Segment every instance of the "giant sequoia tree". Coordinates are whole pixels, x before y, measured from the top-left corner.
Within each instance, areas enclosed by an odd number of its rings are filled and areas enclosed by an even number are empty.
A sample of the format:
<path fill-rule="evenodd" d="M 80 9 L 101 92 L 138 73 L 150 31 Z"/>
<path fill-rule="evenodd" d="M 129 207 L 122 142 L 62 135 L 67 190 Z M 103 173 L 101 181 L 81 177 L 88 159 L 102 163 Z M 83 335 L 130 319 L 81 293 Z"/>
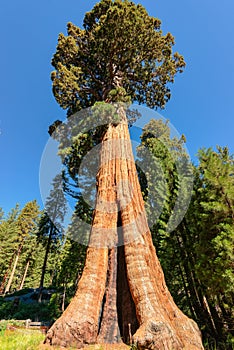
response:
<path fill-rule="evenodd" d="M 172 53 L 174 38 L 170 33 L 163 35 L 160 29 L 160 21 L 148 15 L 143 7 L 128 1 L 114 0 L 102 0 L 84 17 L 84 30 L 68 23 L 68 37 L 60 34 L 57 49 L 52 62 L 55 70 L 52 74 L 54 96 L 62 108 L 67 109 L 68 117 L 79 110 L 96 105 L 94 116 L 98 117 L 99 112 L 107 115 L 105 127 L 76 137 L 76 146 L 82 143 L 91 146 L 95 139 L 101 142 L 99 169 L 97 175 L 97 195 L 84 271 L 78 285 L 77 291 L 69 306 L 48 332 L 45 342 L 54 345 L 69 346 L 73 345 L 80 349 L 84 344 L 99 342 L 104 343 L 133 342 L 138 349 L 203 349 L 199 331 L 196 324 L 185 316 L 176 306 L 165 284 L 164 276 L 155 252 L 147 222 L 142 195 L 136 171 L 128 128 L 128 119 L 124 103 L 134 102 L 143 103 L 152 108 L 163 107 L 170 97 L 170 91 L 167 84 L 173 82 L 176 73 L 182 71 L 185 64 L 182 56 L 177 53 Z M 64 159 L 70 174 L 75 180 L 80 157 L 79 148 L 74 146 Z M 113 116 L 108 117 L 109 106 L 104 103 L 112 104 L 115 111 Z M 51 127 L 50 132 L 55 128 Z"/>

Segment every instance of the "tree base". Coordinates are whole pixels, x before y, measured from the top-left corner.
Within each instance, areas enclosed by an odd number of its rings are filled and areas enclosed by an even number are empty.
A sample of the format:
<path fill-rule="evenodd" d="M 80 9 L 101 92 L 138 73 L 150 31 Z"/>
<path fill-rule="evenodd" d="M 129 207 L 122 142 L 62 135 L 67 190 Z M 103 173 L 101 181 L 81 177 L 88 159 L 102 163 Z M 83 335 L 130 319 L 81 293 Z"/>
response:
<path fill-rule="evenodd" d="M 44 344 L 53 346 L 70 347 L 74 347 L 77 349 L 81 349 L 90 344 L 95 344 L 97 339 L 96 334 L 97 334 L 97 330 L 95 326 L 93 321 L 89 321 L 87 320 L 82 323 L 76 321 L 70 320 L 63 323 L 54 324 L 53 328 L 48 331 Z"/>
<path fill-rule="evenodd" d="M 160 321 L 150 320 L 147 323 L 142 325 L 137 331 L 133 337 L 133 342 L 137 348 L 137 349 L 142 350 L 160 350 L 164 349 L 171 350 L 171 349 L 175 350 L 184 349 L 183 343 L 179 340 L 172 328 L 171 328 L 166 324 Z"/>

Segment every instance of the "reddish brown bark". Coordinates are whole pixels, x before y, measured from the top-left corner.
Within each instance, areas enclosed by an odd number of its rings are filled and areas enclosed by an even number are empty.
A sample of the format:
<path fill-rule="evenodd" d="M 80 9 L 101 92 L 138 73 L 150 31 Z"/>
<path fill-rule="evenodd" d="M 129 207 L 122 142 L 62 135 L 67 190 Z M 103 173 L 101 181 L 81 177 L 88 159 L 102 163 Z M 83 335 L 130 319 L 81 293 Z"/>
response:
<path fill-rule="evenodd" d="M 134 162 L 127 123 L 121 123 L 116 126 L 110 124 L 102 143 L 100 168 L 97 178 L 98 195 L 91 233 L 90 247 L 88 249 L 85 268 L 75 296 L 61 317 L 55 323 L 47 334 L 46 342 L 53 345 L 68 346 L 74 345 L 80 349 L 84 344 L 100 342 L 109 343 L 122 341 L 135 343 L 138 349 L 164 349 L 171 350 L 181 349 L 194 350 L 203 349 L 200 333 L 195 322 L 184 315 L 175 304 L 166 286 L 163 271 L 157 258 L 148 226 L 143 200 Z M 120 247 L 115 247 L 118 242 Z"/>

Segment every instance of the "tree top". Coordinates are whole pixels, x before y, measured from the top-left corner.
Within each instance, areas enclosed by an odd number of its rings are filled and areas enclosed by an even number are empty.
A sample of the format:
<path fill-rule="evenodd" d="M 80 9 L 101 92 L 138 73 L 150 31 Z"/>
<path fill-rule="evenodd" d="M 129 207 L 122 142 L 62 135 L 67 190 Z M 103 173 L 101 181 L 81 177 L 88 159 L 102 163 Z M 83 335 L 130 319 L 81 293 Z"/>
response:
<path fill-rule="evenodd" d="M 177 72 L 182 72 L 185 65 L 183 57 L 178 53 L 173 53 L 174 38 L 169 32 L 164 36 L 160 27 L 161 23 L 159 19 L 149 16 L 145 8 L 141 5 L 125 0 L 101 0 L 90 12 L 85 13 L 82 29 L 71 23 L 67 24 L 67 36 L 59 34 L 57 49 L 52 61 L 55 71 L 52 72 L 53 92 L 57 101 L 61 107 L 68 110 L 68 116 L 81 109 L 89 107 L 98 101 L 113 102 L 120 101 L 127 102 L 131 101 L 146 105 L 151 108 L 163 108 L 170 97 L 170 90 L 167 85 L 173 82 Z"/>

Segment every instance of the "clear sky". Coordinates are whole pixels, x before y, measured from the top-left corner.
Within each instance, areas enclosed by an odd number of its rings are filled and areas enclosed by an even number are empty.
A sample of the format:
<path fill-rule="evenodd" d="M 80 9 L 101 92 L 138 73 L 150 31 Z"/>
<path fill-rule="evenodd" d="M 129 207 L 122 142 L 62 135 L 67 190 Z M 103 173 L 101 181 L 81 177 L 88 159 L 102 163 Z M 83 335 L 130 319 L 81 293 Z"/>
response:
<path fill-rule="evenodd" d="M 91 9 L 96 2 L 95 0 L 44 0 L 38 1 L 20 0 L 1 1 L 0 25 L 1 29 L 1 44 L 0 67 L 1 71 L 0 90 L 1 113 L 0 118 L 0 144 L 1 160 L 0 183 L 0 205 L 6 213 L 18 203 L 22 206 L 30 200 L 37 199 L 41 206 L 39 183 L 39 171 L 40 161 L 44 147 L 48 139 L 48 126 L 56 119 L 64 119 L 66 113 L 59 108 L 51 92 L 50 72 L 52 68 L 50 62 L 56 48 L 58 33 L 66 33 L 66 23 L 70 21 L 81 26 L 84 14 Z M 194 161 L 199 148 L 203 147 L 228 146 L 232 153 L 234 152 L 234 139 L 233 135 L 234 123 L 233 107 L 234 95 L 234 0 L 213 1 L 215 0 L 141 0 L 140 3 L 147 8 L 149 14 L 162 20 L 162 28 L 165 33 L 169 31 L 176 37 L 176 50 L 184 55 L 187 65 L 185 72 L 177 77 L 172 89 L 172 97 L 165 110 L 159 112 L 173 124 L 179 132 L 186 135 L 188 151 Z"/>

